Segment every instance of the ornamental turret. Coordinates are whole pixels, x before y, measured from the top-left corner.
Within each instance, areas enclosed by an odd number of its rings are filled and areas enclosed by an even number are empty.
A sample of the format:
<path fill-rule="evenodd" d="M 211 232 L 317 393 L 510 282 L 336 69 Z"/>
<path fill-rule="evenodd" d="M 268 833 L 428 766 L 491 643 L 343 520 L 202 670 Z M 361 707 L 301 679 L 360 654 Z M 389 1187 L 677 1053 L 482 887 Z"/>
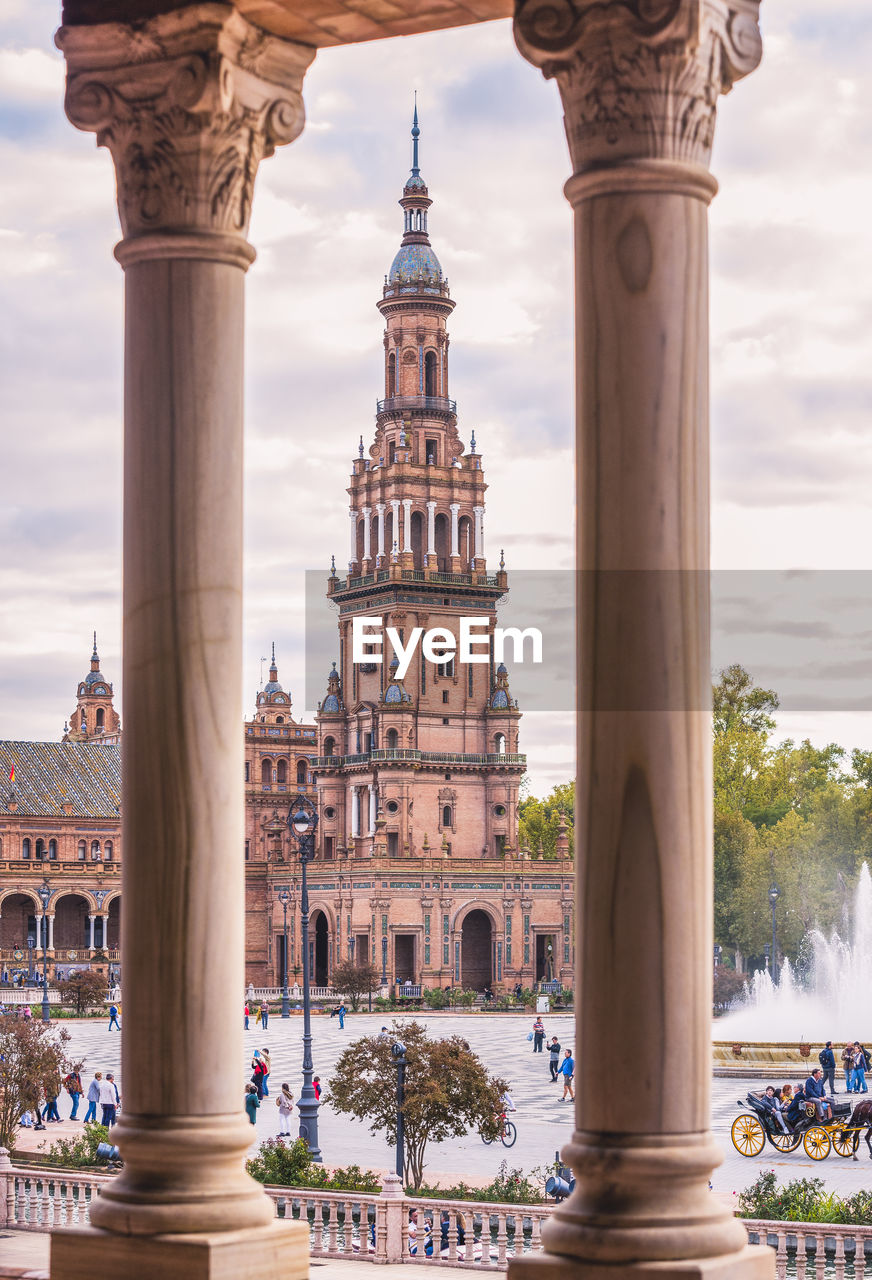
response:
<path fill-rule="evenodd" d="M 96 632 L 94 632 L 90 670 L 77 687 L 77 705 L 71 716 L 69 725 L 65 725 L 63 740 L 78 742 L 91 741 L 105 745 L 116 745 L 120 742 L 121 728 L 120 717 L 114 708 L 113 701 L 114 694 L 113 685 L 105 679 L 100 669 L 100 661 L 97 649 Z"/>

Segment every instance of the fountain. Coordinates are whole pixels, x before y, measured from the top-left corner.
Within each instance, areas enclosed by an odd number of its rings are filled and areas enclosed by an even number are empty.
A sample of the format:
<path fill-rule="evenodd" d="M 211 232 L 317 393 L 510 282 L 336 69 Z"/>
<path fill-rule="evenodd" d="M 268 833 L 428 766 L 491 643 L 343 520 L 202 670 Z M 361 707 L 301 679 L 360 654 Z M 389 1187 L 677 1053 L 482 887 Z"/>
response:
<path fill-rule="evenodd" d="M 849 941 L 842 938 L 835 930 L 829 938 L 812 929 L 806 940 L 812 956 L 807 986 L 801 984 L 788 960 L 784 961 L 778 983 L 774 985 L 769 971 L 757 971 L 746 988 L 744 1004 L 714 1022 L 715 1068 L 731 1063 L 733 1070 L 741 1069 L 742 1063 L 782 1068 L 806 1061 L 800 1046 L 811 1045 L 813 1062 L 817 1065 L 817 1050 L 829 1039 L 833 1040 L 838 1063 L 840 1049 L 847 1041 L 872 1035 L 872 875 L 864 862 L 856 890 Z M 735 1053 L 733 1046 L 742 1045 L 741 1054 Z"/>

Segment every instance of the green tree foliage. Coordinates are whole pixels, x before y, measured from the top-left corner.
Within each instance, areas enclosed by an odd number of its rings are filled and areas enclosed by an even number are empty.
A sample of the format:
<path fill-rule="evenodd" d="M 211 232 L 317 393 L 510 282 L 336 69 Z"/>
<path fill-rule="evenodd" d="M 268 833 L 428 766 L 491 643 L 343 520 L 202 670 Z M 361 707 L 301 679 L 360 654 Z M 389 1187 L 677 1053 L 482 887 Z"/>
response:
<path fill-rule="evenodd" d="M 349 999 L 351 1003 L 352 1011 L 358 1011 L 361 999 L 378 990 L 381 982 L 380 972 L 373 964 L 355 964 L 349 961 L 334 966 L 331 977 L 331 986 L 336 993 Z"/>
<path fill-rule="evenodd" d="M 463 1136 L 471 1130 L 498 1136 L 502 1094 L 509 1088 L 505 1080 L 490 1076 L 483 1063 L 460 1036 L 431 1040 L 424 1026 L 415 1022 L 392 1023 L 392 1035 L 364 1037 L 350 1044 L 340 1056 L 330 1082 L 330 1100 L 334 1110 L 368 1122 L 372 1135 L 381 1135 L 389 1147 L 395 1145 L 397 1068 L 390 1048 L 396 1039 L 405 1044 L 407 1061 L 404 1104 L 405 1150 L 404 1176 L 406 1184 L 417 1190 L 422 1181 L 427 1143 Z"/>
<path fill-rule="evenodd" d="M 45 1095 L 60 1094 L 62 1077 L 72 1068 L 66 1057 L 66 1046 L 70 1037 L 66 1029 L 56 1029 L 51 1024 L 7 1014 L 0 1018 L 0 1146 L 12 1152 L 19 1132 L 19 1121 L 25 1109 L 35 1112 Z"/>
<path fill-rule="evenodd" d="M 561 818 L 565 818 L 570 856 L 574 849 L 574 820 L 575 780 L 555 786 L 549 796 L 543 799 L 525 794 L 519 804 L 519 846 L 528 848 L 536 857 L 541 849 L 544 858 L 555 858 L 557 854 L 557 841 Z"/>
<path fill-rule="evenodd" d="M 62 1003 L 73 1008 L 76 1015 L 81 1016 L 85 1014 L 89 1007 L 103 1005 L 107 991 L 106 980 L 101 974 L 91 970 L 75 970 L 66 978 L 59 981 L 57 987 Z"/>
<path fill-rule="evenodd" d="M 854 750 L 847 770 L 845 752 L 837 743 L 815 748 L 809 740 L 776 742 L 774 735 L 778 696 L 774 691 L 758 688 L 748 672 L 736 664 L 723 671 L 713 688 L 713 732 L 715 939 L 724 946 L 758 958 L 771 937 L 770 885 L 776 882 L 780 891 L 776 912 L 778 948 L 794 962 L 800 957 L 800 944 L 809 927 L 826 931 L 842 925 L 863 860 L 872 857 L 872 752 Z"/>

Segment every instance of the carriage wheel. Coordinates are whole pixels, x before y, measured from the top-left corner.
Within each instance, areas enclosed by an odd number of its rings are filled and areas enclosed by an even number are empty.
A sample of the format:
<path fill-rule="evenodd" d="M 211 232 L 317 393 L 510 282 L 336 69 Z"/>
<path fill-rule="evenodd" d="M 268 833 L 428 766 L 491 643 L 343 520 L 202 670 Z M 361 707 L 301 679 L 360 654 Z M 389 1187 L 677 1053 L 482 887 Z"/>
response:
<path fill-rule="evenodd" d="M 843 1158 L 851 1158 L 855 1153 L 859 1143 L 860 1134 L 859 1130 L 849 1130 L 838 1129 L 831 1134 L 832 1144 L 836 1154 Z"/>
<path fill-rule="evenodd" d="M 806 1130 L 803 1140 L 803 1144 L 806 1154 L 813 1160 L 823 1160 L 829 1155 L 831 1147 L 830 1137 L 826 1130 L 818 1126 Z"/>
<path fill-rule="evenodd" d="M 802 1139 L 802 1135 L 797 1133 L 789 1133 L 779 1132 L 776 1134 L 769 1134 L 769 1141 L 782 1153 L 788 1153 L 793 1151 L 799 1146 Z"/>
<path fill-rule="evenodd" d="M 766 1137 L 762 1124 L 755 1116 L 748 1114 L 742 1114 L 736 1118 L 731 1128 L 731 1137 L 735 1149 L 744 1156 L 752 1158 L 760 1155 L 765 1145 Z"/>

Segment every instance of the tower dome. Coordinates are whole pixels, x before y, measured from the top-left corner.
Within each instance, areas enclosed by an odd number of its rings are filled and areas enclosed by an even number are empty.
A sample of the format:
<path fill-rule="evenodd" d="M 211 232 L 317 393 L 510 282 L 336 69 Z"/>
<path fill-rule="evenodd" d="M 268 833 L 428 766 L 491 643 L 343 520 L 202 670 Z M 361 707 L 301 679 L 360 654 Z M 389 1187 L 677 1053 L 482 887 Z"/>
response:
<path fill-rule="evenodd" d="M 413 158 L 411 172 L 405 185 L 400 203 L 404 210 L 404 234 L 401 246 L 392 263 L 387 278 L 387 285 L 424 292 L 441 292 L 444 282 L 441 265 L 430 244 L 427 227 L 427 211 L 431 204 L 426 183 L 420 173 L 418 148 L 420 133 L 416 104 L 415 106 L 411 134 L 413 142 Z"/>

